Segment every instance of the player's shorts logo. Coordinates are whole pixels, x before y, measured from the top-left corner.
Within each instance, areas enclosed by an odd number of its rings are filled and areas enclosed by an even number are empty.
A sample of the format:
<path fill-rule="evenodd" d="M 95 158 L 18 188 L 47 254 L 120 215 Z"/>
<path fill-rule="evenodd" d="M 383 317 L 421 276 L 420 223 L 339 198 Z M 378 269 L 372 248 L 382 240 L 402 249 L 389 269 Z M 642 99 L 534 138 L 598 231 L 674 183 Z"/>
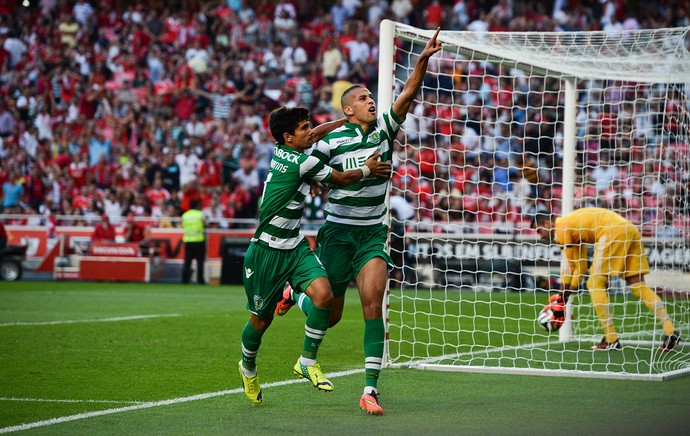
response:
<path fill-rule="evenodd" d="M 246 278 L 249 279 L 254 273 L 254 271 L 253 270 L 249 268 L 245 268 L 245 270 Z"/>
<path fill-rule="evenodd" d="M 255 309 L 257 311 L 262 309 L 264 302 L 262 297 L 258 295 L 256 295 L 253 297 Z"/>

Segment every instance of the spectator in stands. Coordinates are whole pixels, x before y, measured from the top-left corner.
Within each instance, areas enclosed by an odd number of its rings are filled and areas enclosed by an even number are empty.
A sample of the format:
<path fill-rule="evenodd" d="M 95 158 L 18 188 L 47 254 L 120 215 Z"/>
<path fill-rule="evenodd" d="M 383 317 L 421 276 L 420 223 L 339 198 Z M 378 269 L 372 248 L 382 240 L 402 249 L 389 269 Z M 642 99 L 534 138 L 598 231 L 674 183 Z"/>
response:
<path fill-rule="evenodd" d="M 109 217 L 114 217 L 110 220 L 114 224 L 119 224 L 122 216 L 122 205 L 116 194 L 116 189 L 111 187 L 104 191 L 103 204 L 103 208 L 105 215 Z"/>
<path fill-rule="evenodd" d="M 296 36 L 291 36 L 289 44 L 283 51 L 280 59 L 281 59 L 286 75 L 295 76 L 303 74 L 305 71 L 305 66 L 308 61 L 307 53 L 301 45 L 300 37 Z"/>
<path fill-rule="evenodd" d="M 95 226 L 90 239 L 94 242 L 114 242 L 116 234 L 114 228 L 111 224 L 109 218 L 107 214 L 102 214 L 100 223 Z"/>
<path fill-rule="evenodd" d="M 188 121 L 185 127 L 187 136 L 190 137 L 202 138 L 206 135 L 207 131 L 206 125 L 198 119 L 198 113 L 192 112 L 189 117 L 189 123 Z"/>
<path fill-rule="evenodd" d="M 85 0 L 77 0 L 73 7 L 73 14 L 76 19 L 82 26 L 86 27 L 88 24 L 90 19 L 95 12 L 93 7 L 90 3 Z"/>
<path fill-rule="evenodd" d="M 377 33 L 376 20 L 386 15 L 420 27 L 428 18 L 438 21 L 443 12 L 432 2 L 361 0 L 334 1 L 325 14 L 317 8 L 298 11 L 294 2 L 222 2 L 187 2 L 183 12 L 173 1 L 164 12 L 149 1 L 125 6 L 92 0 L 46 1 L 38 9 L 14 7 L 14 13 L 0 30 L 0 164 L 0 184 L 4 184 L 12 167 L 27 181 L 23 188 L 34 210 L 51 209 L 60 214 L 71 211 L 72 204 L 61 200 L 78 195 L 64 169 L 73 167 L 77 188 L 87 184 L 92 176 L 88 170 L 102 154 L 113 170 L 110 183 L 102 179 L 96 183 L 133 193 L 130 203 L 121 204 L 125 211 L 153 181 L 155 172 L 171 172 L 162 181 L 174 198 L 180 190 L 180 165 L 169 164 L 168 152 L 175 154 L 190 137 L 191 153 L 201 157 L 213 149 L 225 166 L 224 182 L 239 165 L 240 138 L 249 129 L 259 157 L 261 150 L 256 132 L 267 136 L 266 117 L 282 96 L 285 103 L 310 105 L 316 122 L 338 118 L 341 93 L 354 81 L 372 81 L 371 63 L 351 64 L 342 51 L 344 43 L 356 43 L 356 35 Z M 552 81 L 534 78 L 490 63 L 452 61 L 437 81 L 451 78 L 457 88 L 463 114 L 446 116 L 439 105 L 416 105 L 404 125 L 412 144 L 427 133 L 445 135 L 443 118 L 465 123 L 473 130 L 462 136 L 453 131 L 451 146 L 466 142 L 467 152 L 492 150 L 491 123 L 510 125 L 509 135 L 501 125 L 496 136 L 496 153 L 532 151 L 542 161 L 532 186 L 558 182 L 559 163 L 547 160 L 550 151 L 561 152 L 562 118 L 552 110 L 562 92 Z M 585 160 L 592 170 L 599 165 L 600 127 L 605 148 L 612 146 L 616 152 L 614 164 L 621 170 L 615 179 L 629 178 L 635 161 L 667 161 L 662 155 L 637 156 L 630 146 L 656 153 L 662 140 L 672 143 L 682 135 L 681 96 L 672 90 L 612 83 L 599 92 L 596 86 L 580 94 L 578 125 L 583 139 L 587 134 Z M 561 30 L 601 30 L 604 26 L 628 29 L 687 25 L 687 8 L 645 7 L 642 15 L 620 2 L 592 2 L 592 9 L 579 2 L 560 2 L 552 14 Z M 529 8 L 516 2 L 480 2 L 457 0 L 445 5 L 444 27 L 485 29 L 536 30 L 552 27 L 549 15 L 538 1 Z M 631 212 L 649 218 L 669 185 L 678 185 L 676 197 L 686 190 L 679 175 L 669 172 L 669 182 L 645 179 L 631 194 L 625 194 Z M 297 50 L 307 53 L 304 76 L 288 78 L 279 59 L 291 51 L 290 40 L 299 34 L 303 35 Z M 91 150 L 92 132 L 101 132 L 110 146 Z M 33 167 L 39 167 L 48 189 L 42 201 Z M 680 229 L 687 223 L 688 207 L 681 207 L 673 226 Z M 246 218 L 256 219 L 256 195 L 245 208 Z M 284 17 L 286 27 L 275 33 L 274 12 Z M 486 162 L 467 158 L 472 175 Z M 262 183 L 268 172 L 260 159 L 259 178 Z M 139 182 L 138 174 L 145 171 L 148 184 Z M 368 35 L 365 39 L 374 55 L 377 51 Z M 194 178 L 198 160 L 187 175 Z M 208 95 L 191 92 L 187 88 L 204 90 Z M 424 17 L 427 6 L 437 9 Z M 256 110 L 250 115 L 247 103 Z M 41 15 L 19 12 L 40 11 Z"/>
<path fill-rule="evenodd" d="M 172 193 L 180 190 L 180 166 L 175 160 L 175 154 L 172 148 L 166 152 L 162 165 L 161 163 L 161 175 L 163 187 Z"/>
<path fill-rule="evenodd" d="M 59 23 L 58 28 L 60 35 L 60 42 L 70 48 L 74 48 L 77 44 L 77 38 L 80 27 L 79 23 L 74 19 L 74 15 L 70 14 L 66 11 L 62 11 L 60 19 L 60 25 Z"/>
<path fill-rule="evenodd" d="M 444 6 L 442 6 L 438 0 L 433 0 L 423 11 L 424 24 L 426 29 L 434 29 L 438 27 L 445 27 L 444 24 L 446 17 L 446 11 Z"/>
<path fill-rule="evenodd" d="M 210 151 L 206 154 L 206 158 L 199 163 L 197 170 L 198 177 L 202 185 L 210 189 L 219 190 L 222 185 L 222 174 L 223 174 L 221 162 L 216 158 L 216 154 L 214 151 Z"/>
<path fill-rule="evenodd" d="M 337 74 L 344 59 L 337 39 L 333 38 L 329 42 L 325 51 L 323 52 L 322 57 L 321 71 L 325 80 L 328 84 L 332 84 L 337 78 Z"/>
<path fill-rule="evenodd" d="M 2 101 L 0 104 L 0 138 L 7 138 L 15 132 L 16 121 L 6 101 Z M 0 62 L 0 66 L 3 64 Z"/>
<path fill-rule="evenodd" d="M 20 202 L 22 201 L 24 194 L 24 185 L 23 187 L 24 179 L 18 169 L 12 169 L 6 182 L 3 183 L 2 188 L 3 197 L 2 200 L 2 208 L 3 213 L 20 213 Z"/>
<path fill-rule="evenodd" d="M 591 178 L 596 184 L 596 188 L 599 193 L 602 193 L 613 184 L 614 181 L 618 179 L 620 172 L 619 168 L 613 163 L 609 153 L 606 149 L 600 152 L 600 158 L 599 165 L 592 169 L 591 174 Z"/>
<path fill-rule="evenodd" d="M 192 152 L 190 146 L 190 142 L 186 141 L 182 146 L 182 152 L 175 157 L 175 160 L 179 168 L 179 182 L 180 186 L 183 186 L 194 180 L 197 180 L 197 170 L 200 160 L 196 153 Z"/>
<path fill-rule="evenodd" d="M 99 129 L 95 131 L 88 144 L 89 166 L 95 166 L 103 155 L 108 162 L 112 147 L 112 141 L 105 138 L 104 132 Z"/>
<path fill-rule="evenodd" d="M 343 33 L 345 21 L 351 16 L 350 10 L 343 5 L 343 0 L 336 0 L 330 9 L 330 13 L 332 17 L 332 21 L 335 29 L 338 33 Z"/>
<path fill-rule="evenodd" d="M 281 2 L 276 5 L 274 19 L 273 23 L 275 31 L 276 38 L 285 46 L 289 45 L 290 40 L 297 31 L 297 13 L 294 5 L 289 2 Z"/>
<path fill-rule="evenodd" d="M 228 206 L 220 201 L 220 192 L 215 191 L 211 193 L 210 203 L 202 209 L 204 216 L 205 222 L 207 222 L 209 228 L 227 228 L 229 227 L 227 219 L 228 217 Z"/>
<path fill-rule="evenodd" d="M 142 224 L 136 221 L 134 215 L 128 215 L 126 219 L 126 225 L 123 236 L 126 242 L 135 243 L 144 243 L 147 238 L 148 228 Z"/>
<path fill-rule="evenodd" d="M 39 210 L 44 201 L 47 194 L 47 187 L 43 177 L 44 173 L 39 166 L 35 166 L 30 176 L 26 180 L 26 185 L 25 189 L 27 194 L 27 199 L 31 208 L 35 210 Z"/>

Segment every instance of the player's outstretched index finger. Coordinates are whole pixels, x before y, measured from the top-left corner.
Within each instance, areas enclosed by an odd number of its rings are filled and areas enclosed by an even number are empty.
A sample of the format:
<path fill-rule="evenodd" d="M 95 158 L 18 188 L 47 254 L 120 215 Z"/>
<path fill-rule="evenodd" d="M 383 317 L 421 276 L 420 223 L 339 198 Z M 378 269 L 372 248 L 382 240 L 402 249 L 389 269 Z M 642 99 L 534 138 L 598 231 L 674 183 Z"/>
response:
<path fill-rule="evenodd" d="M 433 54 L 439 51 L 442 47 L 442 43 L 436 40 L 440 32 L 441 28 L 439 27 L 438 27 L 432 38 L 428 41 L 426 48 L 426 51 L 429 52 L 430 50 L 431 54 Z"/>

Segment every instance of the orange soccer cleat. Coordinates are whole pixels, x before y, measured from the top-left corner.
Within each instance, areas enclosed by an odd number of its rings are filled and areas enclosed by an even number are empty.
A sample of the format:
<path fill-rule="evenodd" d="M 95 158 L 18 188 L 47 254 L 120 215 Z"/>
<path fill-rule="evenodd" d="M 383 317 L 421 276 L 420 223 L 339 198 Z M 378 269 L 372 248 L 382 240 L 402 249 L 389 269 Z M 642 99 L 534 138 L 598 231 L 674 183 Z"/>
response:
<path fill-rule="evenodd" d="M 369 394 L 363 394 L 360 400 L 360 409 L 365 410 L 367 414 L 377 415 L 381 415 L 384 413 L 378 402 L 378 393 L 373 392 Z"/>
<path fill-rule="evenodd" d="M 276 304 L 275 314 L 278 316 L 282 316 L 286 314 L 292 306 L 297 303 L 292 299 L 291 294 L 291 288 L 289 285 L 283 292 L 283 299 Z"/>

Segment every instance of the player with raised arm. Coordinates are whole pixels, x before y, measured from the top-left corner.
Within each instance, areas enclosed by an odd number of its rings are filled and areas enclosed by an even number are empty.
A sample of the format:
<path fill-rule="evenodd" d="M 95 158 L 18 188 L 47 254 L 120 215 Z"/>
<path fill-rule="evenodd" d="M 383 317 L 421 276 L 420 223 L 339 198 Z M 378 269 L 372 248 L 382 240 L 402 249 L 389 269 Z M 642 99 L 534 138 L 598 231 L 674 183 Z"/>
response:
<path fill-rule="evenodd" d="M 634 296 L 640 299 L 663 327 L 665 335 L 660 351 L 667 352 L 673 349 L 680 340 L 680 333 L 676 331 L 661 299 L 645 283 L 644 276 L 650 272 L 649 264 L 639 232 L 636 226 L 615 212 L 601 208 L 586 207 L 576 210 L 557 219 L 548 213 L 538 212 L 535 217 L 536 232 L 545 240 L 562 246 L 565 262 L 561 265 L 562 275 L 562 291 L 550 299 L 552 309 L 559 306 L 564 309 L 569 297 L 578 290 L 579 284 L 586 272 L 588 263 L 587 244 L 594 244 L 594 251 L 587 282 L 587 287 L 596 313 L 600 321 L 605 335 L 600 343 L 592 347 L 592 350 L 601 350 L 622 349 L 609 310 L 609 300 L 606 288 L 609 277 L 617 275 L 624 278 Z"/>
<path fill-rule="evenodd" d="M 339 186 L 346 186 L 367 177 L 390 177 L 391 164 L 379 161 L 380 153 L 372 152 L 361 166 L 341 172 L 326 165 L 317 158 L 303 154 L 314 142 L 343 123 L 345 119 L 324 124 L 312 130 L 308 109 L 280 107 L 270 114 L 269 125 L 276 142 L 275 150 L 265 184 L 260 211 L 259 225 L 250 243 L 243 265 L 243 278 L 250 317 L 242 332 L 242 359 L 239 363 L 239 370 L 245 394 L 252 403 L 260 404 L 263 399 L 257 373 L 256 360 L 263 335 L 271 324 L 276 304 L 280 301 L 285 283 L 290 283 L 297 293 L 306 293 L 313 302 L 313 309 L 306 320 L 304 344 L 301 355 L 294 367 L 295 374 L 308 380 L 320 391 L 333 391 L 333 385 L 324 375 L 316 361 L 317 351 L 327 330 L 333 299 L 331 287 L 325 270 L 300 231 L 305 196 L 309 194 L 311 181 L 325 182 Z"/>
<path fill-rule="evenodd" d="M 346 288 L 354 277 L 358 288 L 365 322 L 364 341 L 365 369 L 365 387 L 359 406 L 369 414 L 384 414 L 379 404 L 377 384 L 383 359 L 385 332 L 382 307 L 388 276 L 388 267 L 393 265 L 386 247 L 389 228 L 384 222 L 387 214 L 386 195 L 389 188 L 389 180 L 366 178 L 358 183 L 345 187 L 332 187 L 328 194 L 328 201 L 325 207 L 326 219 L 317 236 L 317 254 L 324 264 L 333 288 L 334 300 L 329 326 L 334 326 L 342 317 Z M 393 105 L 378 117 L 372 93 L 365 86 L 355 85 L 347 89 L 340 98 L 347 121 L 345 125 L 336 129 L 318 142 L 311 154 L 337 169 L 346 170 L 358 167 L 374 152 L 380 152 L 382 160 L 391 162 L 395 137 L 421 87 L 431 56 L 441 50 L 441 44 L 437 39 L 440 30 L 438 28 L 421 53 L 413 71 Z M 277 309 L 280 316 L 295 302 L 310 317 L 315 302 L 302 295 L 296 296 L 287 289 Z"/>

